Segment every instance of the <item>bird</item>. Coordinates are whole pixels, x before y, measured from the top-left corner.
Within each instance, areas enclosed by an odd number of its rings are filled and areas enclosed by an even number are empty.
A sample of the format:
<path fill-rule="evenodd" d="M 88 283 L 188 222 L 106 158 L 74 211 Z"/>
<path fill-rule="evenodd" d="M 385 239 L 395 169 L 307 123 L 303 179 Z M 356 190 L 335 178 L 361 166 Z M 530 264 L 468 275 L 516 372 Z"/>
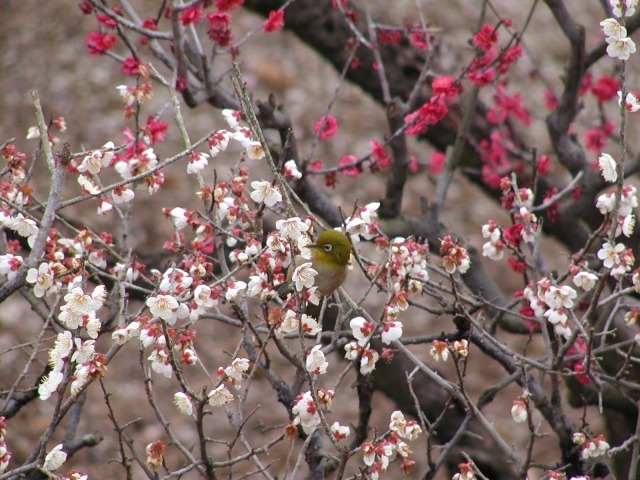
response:
<path fill-rule="evenodd" d="M 326 230 L 320 234 L 314 243 L 308 244 L 303 247 L 311 250 L 311 258 L 305 258 L 301 255 L 296 256 L 287 273 L 287 280 L 277 292 L 283 297 L 293 291 L 292 277 L 295 269 L 305 263 L 310 262 L 317 274 L 314 278 L 314 285 L 317 289 L 317 293 L 322 297 L 328 296 L 341 286 L 347 276 L 351 247 L 348 237 L 344 233 L 334 230 Z"/>

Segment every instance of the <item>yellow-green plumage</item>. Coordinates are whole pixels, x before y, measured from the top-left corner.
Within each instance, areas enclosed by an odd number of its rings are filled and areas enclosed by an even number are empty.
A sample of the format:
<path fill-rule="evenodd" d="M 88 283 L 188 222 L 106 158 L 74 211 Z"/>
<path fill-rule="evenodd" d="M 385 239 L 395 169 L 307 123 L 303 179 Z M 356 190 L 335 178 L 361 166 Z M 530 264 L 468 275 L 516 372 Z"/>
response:
<path fill-rule="evenodd" d="M 301 256 L 297 256 L 294 260 L 293 265 L 289 269 L 286 282 L 290 283 L 295 268 L 307 262 L 312 262 L 312 268 L 319 273 L 314 278 L 318 293 L 322 296 L 330 295 L 334 291 L 343 283 L 346 278 L 347 274 L 351 248 L 349 240 L 345 234 L 334 230 L 327 230 L 319 235 L 315 243 L 310 244 L 305 247 L 311 249 L 311 259 L 307 259 Z"/>

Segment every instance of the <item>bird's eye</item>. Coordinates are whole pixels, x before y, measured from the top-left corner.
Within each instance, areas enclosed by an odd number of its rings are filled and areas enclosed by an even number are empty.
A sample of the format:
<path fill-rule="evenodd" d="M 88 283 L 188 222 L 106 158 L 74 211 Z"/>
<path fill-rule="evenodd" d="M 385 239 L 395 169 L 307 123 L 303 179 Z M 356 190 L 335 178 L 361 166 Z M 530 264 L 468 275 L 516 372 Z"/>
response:
<path fill-rule="evenodd" d="M 332 245 L 328 244 L 322 247 L 324 251 L 329 252 L 332 250 Z"/>

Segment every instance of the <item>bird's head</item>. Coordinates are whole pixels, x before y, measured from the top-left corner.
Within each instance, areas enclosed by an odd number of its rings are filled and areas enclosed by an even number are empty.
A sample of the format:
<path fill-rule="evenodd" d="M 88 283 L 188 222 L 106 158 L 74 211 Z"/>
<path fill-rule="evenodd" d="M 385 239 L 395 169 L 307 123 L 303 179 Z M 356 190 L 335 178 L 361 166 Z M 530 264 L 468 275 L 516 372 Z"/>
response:
<path fill-rule="evenodd" d="M 306 246 L 312 249 L 312 253 L 314 260 L 339 266 L 345 266 L 349 263 L 351 247 L 349 240 L 346 235 L 335 230 L 327 230 L 320 234 L 315 243 Z"/>

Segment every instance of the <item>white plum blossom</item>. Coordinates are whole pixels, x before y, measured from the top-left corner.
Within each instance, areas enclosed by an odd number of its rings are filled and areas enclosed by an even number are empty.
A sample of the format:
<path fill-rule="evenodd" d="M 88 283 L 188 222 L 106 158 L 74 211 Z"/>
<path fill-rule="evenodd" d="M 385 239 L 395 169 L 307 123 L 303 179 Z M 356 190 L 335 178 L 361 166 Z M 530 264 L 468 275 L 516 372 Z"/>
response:
<path fill-rule="evenodd" d="M 286 161 L 283 168 L 283 171 L 285 178 L 293 178 L 298 179 L 302 178 L 302 175 L 298 168 L 296 163 L 294 159 Z"/>
<path fill-rule="evenodd" d="M 395 411 L 391 414 L 389 428 L 393 432 L 397 433 L 400 438 L 411 440 L 415 440 L 422 431 L 420 427 L 415 420 L 411 420 L 407 421 L 401 411 Z"/>
<path fill-rule="evenodd" d="M 28 243 L 32 248 L 39 230 L 37 226 L 35 221 L 29 218 L 24 217 L 23 213 L 18 213 L 14 218 L 6 223 L 6 226 L 21 236 L 27 238 Z"/>
<path fill-rule="evenodd" d="M 189 288 L 193 282 L 193 278 L 188 273 L 183 270 L 175 268 L 169 268 L 163 273 L 162 280 L 159 286 L 159 290 L 165 292 L 173 292 L 180 293 Z"/>
<path fill-rule="evenodd" d="M 74 341 L 75 346 L 75 350 L 70 360 L 79 364 L 85 363 L 92 360 L 95 354 L 95 340 L 87 340 L 83 341 L 81 338 L 75 338 Z"/>
<path fill-rule="evenodd" d="M 296 290 L 299 292 L 306 288 L 309 289 L 314 286 L 315 276 L 319 273 L 314 269 L 312 267 L 312 262 L 306 262 L 295 268 L 292 276 L 292 280 L 294 283 Z"/>
<path fill-rule="evenodd" d="M 278 188 L 270 182 L 266 181 L 253 181 L 250 186 L 254 189 L 249 196 L 257 203 L 263 203 L 268 207 L 272 207 L 282 201 L 282 196 Z"/>
<path fill-rule="evenodd" d="M 611 37 L 607 37 L 606 41 L 608 45 L 606 50 L 608 55 L 613 58 L 617 58 L 620 60 L 628 60 L 630 57 L 630 55 L 636 52 L 636 46 L 632 39 L 628 37 L 618 38 Z"/>
<path fill-rule="evenodd" d="M 188 226 L 188 222 L 191 217 L 191 213 L 184 209 L 179 207 L 174 207 L 170 212 L 170 217 L 173 222 L 176 229 L 181 230 Z"/>
<path fill-rule="evenodd" d="M 225 293 L 225 298 L 229 301 L 233 301 L 237 299 L 239 294 L 247 288 L 247 284 L 242 281 L 230 281 L 227 285 L 227 289 Z"/>
<path fill-rule="evenodd" d="M 307 356 L 305 366 L 307 371 L 312 375 L 317 375 L 326 373 L 328 365 L 324 354 L 321 349 L 323 347 L 320 345 L 315 345 L 310 351 Z"/>
<path fill-rule="evenodd" d="M 225 120 L 231 129 L 236 130 L 240 127 L 239 122 L 241 119 L 241 112 L 236 110 L 228 109 L 223 109 L 221 112 Z"/>
<path fill-rule="evenodd" d="M 292 409 L 292 413 L 294 416 L 293 425 L 300 425 L 306 434 L 311 434 L 321 422 L 317 409 L 310 392 L 305 392 L 297 401 Z"/>
<path fill-rule="evenodd" d="M 114 143 L 110 141 L 105 144 L 102 148 L 94 151 L 84 157 L 82 162 L 78 167 L 78 171 L 82 173 L 88 172 L 94 175 L 99 174 L 102 169 L 108 167 L 114 156 L 113 150 L 114 148 Z"/>
<path fill-rule="evenodd" d="M 581 455 L 583 459 L 595 458 L 606 454 L 610 447 L 610 445 L 604 439 L 602 435 L 595 438 L 586 441 L 582 447 Z"/>
<path fill-rule="evenodd" d="M 250 364 L 248 359 L 241 358 L 237 358 L 232 361 L 230 365 L 223 370 L 224 374 L 229 378 L 236 388 L 240 388 L 243 374 L 247 372 L 250 368 Z"/>
<path fill-rule="evenodd" d="M 113 205 L 105 198 L 100 198 L 99 201 L 97 211 L 97 215 L 102 216 L 102 215 L 106 215 L 108 213 L 113 209 Z"/>
<path fill-rule="evenodd" d="M 226 150 L 231 136 L 230 132 L 223 130 L 219 130 L 209 138 L 209 143 L 211 158 L 215 158 L 218 154 Z"/>
<path fill-rule="evenodd" d="M 447 343 L 440 341 L 435 340 L 432 345 L 430 349 L 430 354 L 435 361 L 441 361 L 446 362 L 448 358 L 449 354 L 449 349 Z"/>
<path fill-rule="evenodd" d="M 135 192 L 129 188 L 122 186 L 124 187 L 116 188 L 111 191 L 111 196 L 114 204 L 118 205 L 130 202 L 135 198 Z"/>
<path fill-rule="evenodd" d="M 316 319 L 306 314 L 302 314 L 300 320 L 302 324 L 302 331 L 306 334 L 310 335 L 314 335 L 318 334 L 321 330 L 321 328 L 318 324 Z"/>
<path fill-rule="evenodd" d="M 62 449 L 64 445 L 60 444 L 56 446 L 46 455 L 42 469 L 48 471 L 54 471 L 61 467 L 65 462 L 67 458 L 67 454 Z"/>
<path fill-rule="evenodd" d="M 58 288 L 53 288 L 55 284 L 53 274 L 48 263 L 44 262 L 39 265 L 38 269 L 33 268 L 29 269 L 26 279 L 27 283 L 35 284 L 33 289 L 35 297 L 40 298 L 49 293 L 55 293 Z"/>
<path fill-rule="evenodd" d="M 342 426 L 336 421 L 331 425 L 330 429 L 335 439 L 339 441 L 348 437 L 350 433 L 350 428 L 347 426 Z"/>
<path fill-rule="evenodd" d="M 513 419 L 516 423 L 522 423 L 526 421 L 528 417 L 528 414 L 526 406 L 525 401 L 521 399 L 517 399 L 513 401 L 511 410 L 511 414 Z"/>
<path fill-rule="evenodd" d="M 192 402 L 190 398 L 186 393 L 182 392 L 176 392 L 174 395 L 174 403 L 179 412 L 183 414 L 188 416 L 192 415 L 193 411 L 193 406 Z"/>
<path fill-rule="evenodd" d="M 282 320 L 275 332 L 277 337 L 280 338 L 292 333 L 298 333 L 299 329 L 299 320 L 295 311 L 288 309 L 285 312 Z"/>
<path fill-rule="evenodd" d="M 619 23 L 616 19 L 612 18 L 608 18 L 600 22 L 603 32 L 607 37 L 616 38 L 623 38 L 627 36 L 627 31 L 625 27 Z"/>
<path fill-rule="evenodd" d="M 640 102 L 637 96 L 629 91 L 625 98 L 625 109 L 630 112 L 634 113 L 640 110 Z M 621 107 L 622 103 L 622 91 L 618 91 L 618 103 Z"/>
<path fill-rule="evenodd" d="M 369 340 L 369 337 L 372 332 L 374 328 L 373 323 L 367 321 L 362 317 L 355 317 L 350 320 L 350 327 L 352 330 L 354 338 L 356 339 L 359 345 L 363 347 L 367 345 Z"/>
<path fill-rule="evenodd" d="M 202 284 L 194 288 L 193 299 L 200 309 L 201 308 L 206 309 L 215 307 L 218 303 L 217 300 L 211 297 L 212 290 L 209 286 Z"/>
<path fill-rule="evenodd" d="M 67 359 L 71 352 L 74 344 L 74 339 L 70 331 L 59 332 L 54 343 L 54 347 L 49 352 L 49 358 L 48 363 L 54 370 L 61 371 L 64 365 L 64 360 Z"/>
<path fill-rule="evenodd" d="M 170 362 L 168 353 L 165 348 L 155 348 L 152 352 L 148 359 L 151 363 L 151 367 L 153 371 L 162 375 L 167 378 L 171 378 L 173 370 Z"/>
<path fill-rule="evenodd" d="M 387 345 L 401 337 L 403 332 L 402 330 L 403 326 L 401 322 L 397 321 L 390 322 L 384 322 L 381 334 L 381 339 L 383 343 Z"/>
<path fill-rule="evenodd" d="M 208 393 L 208 401 L 210 405 L 215 407 L 224 405 L 233 401 L 234 397 L 232 393 L 223 385 L 221 385 Z"/>
<path fill-rule="evenodd" d="M 309 231 L 309 225 L 298 217 L 292 217 L 287 219 L 281 219 L 276 222 L 276 228 L 281 236 L 296 241 L 301 237 L 303 233 Z"/>
<path fill-rule="evenodd" d="M 590 272 L 580 271 L 573 277 L 573 281 L 575 285 L 585 291 L 589 291 L 594 287 L 597 280 L 598 280 L 598 276 Z"/>
<path fill-rule="evenodd" d="M 597 200 L 596 206 L 602 215 L 605 215 L 613 211 L 615 207 L 615 192 L 610 192 L 606 193 L 600 195 Z"/>
<path fill-rule="evenodd" d="M 171 325 L 175 324 L 176 320 L 180 318 L 185 318 L 188 314 L 188 308 L 184 305 L 180 303 L 171 295 L 167 295 L 159 294 L 159 295 L 148 297 L 145 303 L 149 308 L 152 315 L 159 318 Z"/>
<path fill-rule="evenodd" d="M 361 356 L 360 361 L 360 371 L 362 375 L 366 375 L 372 372 L 375 368 L 376 363 L 379 359 L 379 355 L 378 352 L 372 349 L 364 349 Z"/>
<path fill-rule="evenodd" d="M 91 178 L 84 175 L 79 175 L 77 181 L 80 186 L 84 194 L 96 195 L 100 193 L 101 191 L 100 187 L 94 182 Z"/>
<path fill-rule="evenodd" d="M 260 142 L 252 140 L 243 142 L 243 146 L 249 160 L 260 160 L 265 157 L 265 153 L 263 148 Z"/>
<path fill-rule="evenodd" d="M 558 308 L 562 307 L 569 308 L 573 307 L 573 300 L 577 295 L 576 291 L 570 286 L 563 285 L 562 287 L 551 286 L 545 291 L 543 299 L 548 306 L 552 308 Z"/>
<path fill-rule="evenodd" d="M 16 274 L 23 262 L 22 256 L 16 256 L 9 253 L 4 255 L 0 255 L 0 274 L 7 275 L 8 279 L 12 279 Z"/>
<path fill-rule="evenodd" d="M 598 258 L 602 260 L 605 267 L 610 269 L 620 262 L 620 253 L 625 250 L 625 244 L 619 243 L 614 246 L 609 242 L 605 242 L 601 248 L 597 253 Z"/>
<path fill-rule="evenodd" d="M 606 153 L 602 153 L 599 157 L 598 162 L 601 173 L 605 181 L 613 183 L 617 181 L 617 173 L 616 169 L 617 167 L 616 162 L 611 155 Z"/>
<path fill-rule="evenodd" d="M 636 7 L 638 3 L 638 0 L 608 0 L 613 10 L 613 14 L 618 17 L 621 17 L 623 14 L 623 7 L 624 9 L 624 16 L 632 16 L 635 12 Z"/>
<path fill-rule="evenodd" d="M 39 127 L 35 126 L 30 126 L 29 128 L 28 126 L 28 131 L 26 136 L 25 138 L 29 140 L 32 139 L 38 139 L 40 136 L 40 132 Z"/>
<path fill-rule="evenodd" d="M 47 400 L 55 392 L 62 381 L 64 376 L 62 372 L 57 370 L 52 370 L 49 374 L 44 377 L 43 378 L 39 386 L 38 391 L 39 398 L 42 400 Z"/>
<path fill-rule="evenodd" d="M 622 234 L 629 238 L 631 237 L 635 229 L 636 220 L 634 215 L 631 214 L 626 216 L 619 220 L 621 223 L 616 230 L 616 236 Z"/>
<path fill-rule="evenodd" d="M 199 153 L 191 157 L 187 165 L 187 174 L 193 174 L 200 173 L 208 165 L 208 161 L 209 155 L 205 153 Z"/>

